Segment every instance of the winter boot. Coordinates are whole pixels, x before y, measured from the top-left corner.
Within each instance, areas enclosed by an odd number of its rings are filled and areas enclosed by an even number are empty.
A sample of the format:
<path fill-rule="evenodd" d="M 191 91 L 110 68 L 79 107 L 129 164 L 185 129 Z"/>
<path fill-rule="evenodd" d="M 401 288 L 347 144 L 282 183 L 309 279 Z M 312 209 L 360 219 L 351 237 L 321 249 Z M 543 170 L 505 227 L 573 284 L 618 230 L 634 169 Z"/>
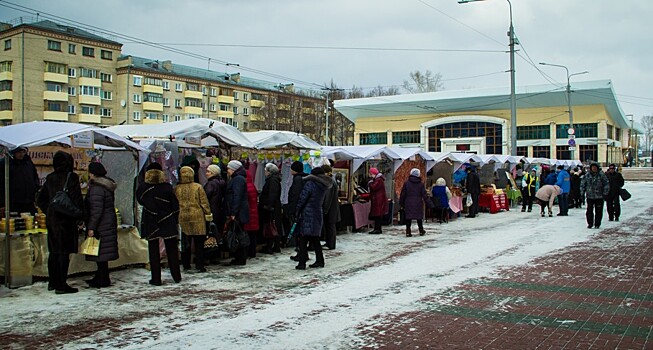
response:
<path fill-rule="evenodd" d="M 412 229 L 408 228 L 406 230 L 406 237 L 412 237 L 411 230 Z"/>
<path fill-rule="evenodd" d="M 545 217 L 545 212 L 543 211 L 539 214 L 541 214 L 541 217 Z"/>
<path fill-rule="evenodd" d="M 553 215 L 552 211 L 549 211 L 548 214 L 549 217 L 552 217 Z"/>

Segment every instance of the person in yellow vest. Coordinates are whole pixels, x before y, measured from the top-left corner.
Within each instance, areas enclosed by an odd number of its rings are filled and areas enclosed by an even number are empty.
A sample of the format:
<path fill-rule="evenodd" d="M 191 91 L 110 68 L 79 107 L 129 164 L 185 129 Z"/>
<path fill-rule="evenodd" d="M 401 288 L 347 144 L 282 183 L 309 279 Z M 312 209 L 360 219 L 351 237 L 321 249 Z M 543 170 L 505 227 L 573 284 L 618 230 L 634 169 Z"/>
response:
<path fill-rule="evenodd" d="M 530 173 L 524 173 L 522 180 L 522 187 L 521 191 L 522 195 L 522 207 L 521 211 L 524 212 L 527 210 L 530 212 L 532 211 L 533 201 L 536 193 L 535 189 L 536 189 L 537 176 L 536 175 L 536 169 L 531 169 Z"/>

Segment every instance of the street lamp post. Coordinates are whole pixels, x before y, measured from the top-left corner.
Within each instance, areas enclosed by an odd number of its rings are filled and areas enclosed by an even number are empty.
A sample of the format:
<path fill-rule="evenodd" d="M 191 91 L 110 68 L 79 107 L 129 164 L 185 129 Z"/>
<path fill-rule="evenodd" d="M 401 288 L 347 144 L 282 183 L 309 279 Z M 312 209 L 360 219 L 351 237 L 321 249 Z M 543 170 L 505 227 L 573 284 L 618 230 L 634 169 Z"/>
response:
<path fill-rule="evenodd" d="M 569 128 L 574 128 L 573 119 L 573 115 L 571 99 L 571 92 L 570 79 L 572 76 L 590 73 L 587 71 L 569 74 L 569 71 L 567 67 L 563 65 L 553 64 L 548 63 L 544 62 L 540 62 L 540 65 L 552 66 L 562 68 L 564 68 L 566 72 L 567 82 L 566 90 L 567 94 L 568 106 L 569 124 Z M 575 152 L 573 149 L 570 153 L 570 157 L 573 161 L 575 158 Z"/>
<path fill-rule="evenodd" d="M 511 120 L 510 153 L 513 157 L 517 155 L 517 126 L 516 103 L 516 91 L 515 68 L 515 47 L 516 41 L 513 23 L 512 5 L 510 0 L 506 0 L 509 5 L 510 24 L 508 33 L 510 54 L 510 81 L 511 87 L 510 98 Z M 484 1 L 482 0 L 459 0 L 458 3 L 462 4 L 479 1 Z"/>

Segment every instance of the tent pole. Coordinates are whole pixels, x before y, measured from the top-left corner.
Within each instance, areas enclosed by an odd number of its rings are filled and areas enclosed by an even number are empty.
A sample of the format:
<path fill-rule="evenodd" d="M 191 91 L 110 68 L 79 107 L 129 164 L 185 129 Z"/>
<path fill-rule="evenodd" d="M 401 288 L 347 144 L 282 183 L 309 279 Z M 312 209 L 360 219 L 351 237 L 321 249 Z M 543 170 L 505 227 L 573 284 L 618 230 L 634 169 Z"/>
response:
<path fill-rule="evenodd" d="M 10 214 L 9 199 L 10 187 L 9 183 L 10 161 L 10 156 L 7 148 L 5 146 L 4 151 L 5 160 L 4 165 L 5 176 L 4 179 L 5 191 L 4 195 L 5 205 L 5 252 L 4 260 L 5 274 L 4 273 L 5 281 L 5 285 L 8 289 L 10 286 L 10 242 L 11 236 L 9 231 L 10 225 L 9 212 Z"/>

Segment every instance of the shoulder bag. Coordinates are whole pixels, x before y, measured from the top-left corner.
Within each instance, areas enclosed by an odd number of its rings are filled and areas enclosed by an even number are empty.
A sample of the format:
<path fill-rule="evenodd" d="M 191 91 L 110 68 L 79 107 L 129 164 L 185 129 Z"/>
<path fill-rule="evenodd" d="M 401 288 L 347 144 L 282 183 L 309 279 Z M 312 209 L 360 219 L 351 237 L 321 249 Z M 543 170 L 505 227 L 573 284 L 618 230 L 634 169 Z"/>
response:
<path fill-rule="evenodd" d="M 71 173 L 67 173 L 66 181 L 62 190 L 56 192 L 49 205 L 55 213 L 77 219 L 82 218 L 84 212 L 78 206 L 74 204 L 69 195 L 67 187 Z"/>

